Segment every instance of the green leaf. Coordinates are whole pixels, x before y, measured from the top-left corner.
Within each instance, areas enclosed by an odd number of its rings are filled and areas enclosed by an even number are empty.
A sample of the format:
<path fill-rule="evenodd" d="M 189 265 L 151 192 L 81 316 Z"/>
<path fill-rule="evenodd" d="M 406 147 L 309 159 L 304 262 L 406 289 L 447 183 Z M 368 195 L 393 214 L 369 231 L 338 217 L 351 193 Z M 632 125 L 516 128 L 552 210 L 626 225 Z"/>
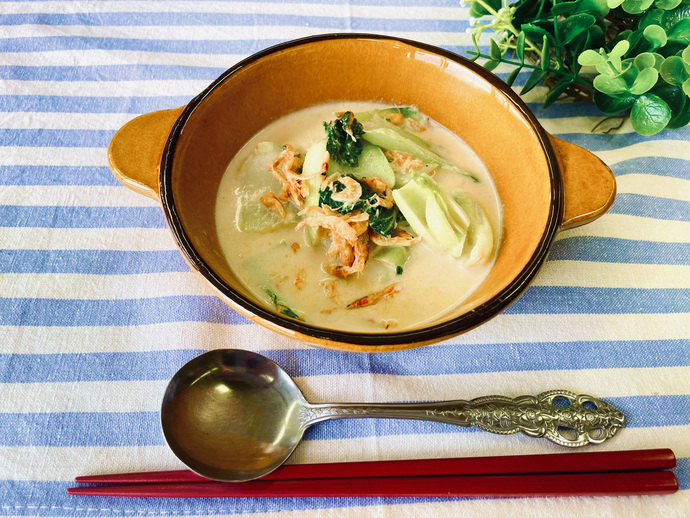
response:
<path fill-rule="evenodd" d="M 690 65 L 690 45 L 687 45 L 689 46 L 685 48 L 681 54 L 681 56 L 683 60 L 686 64 Z"/>
<path fill-rule="evenodd" d="M 620 96 L 612 97 L 595 90 L 594 97 L 595 104 L 599 110 L 606 114 L 616 114 L 624 112 L 630 109 L 638 98 L 627 93 Z"/>
<path fill-rule="evenodd" d="M 655 53 L 653 53 L 654 58 L 655 56 L 655 61 L 654 68 L 660 71 L 661 66 L 665 58 L 661 54 Z"/>
<path fill-rule="evenodd" d="M 570 67 L 574 75 L 578 74 L 581 67 L 577 60 L 578 56 L 584 51 L 593 47 L 599 47 L 599 44 L 594 44 L 592 38 L 593 31 L 599 28 L 595 25 L 587 31 L 583 33 L 570 43 L 568 47 L 563 49 L 567 51 L 563 61 L 566 70 Z"/>
<path fill-rule="evenodd" d="M 690 18 L 685 18 L 676 23 L 671 30 L 667 32 L 668 38 L 669 39 L 686 45 L 690 44 Z"/>
<path fill-rule="evenodd" d="M 582 0 L 579 10 L 579 12 L 589 12 L 602 19 L 609 13 L 610 9 L 608 5 L 606 0 Z"/>
<path fill-rule="evenodd" d="M 594 87 L 599 91 L 605 94 L 612 96 L 623 94 L 628 92 L 628 86 L 626 81 L 622 77 L 618 76 L 613 77 L 604 75 L 597 75 L 593 82 Z"/>
<path fill-rule="evenodd" d="M 578 14 L 567 18 L 562 22 L 558 26 L 561 37 L 560 38 L 561 45 L 565 45 L 569 43 L 580 34 L 586 31 L 596 23 L 596 17 L 590 14 Z"/>
<path fill-rule="evenodd" d="M 690 78 L 688 79 L 686 79 L 683 84 L 682 87 L 683 92 L 689 97 L 690 97 Z"/>
<path fill-rule="evenodd" d="M 491 13 L 482 5 L 476 2 L 472 2 L 469 13 L 471 17 L 478 18 Z M 502 6 L 502 0 L 484 0 L 484 4 L 485 3 L 492 9 L 497 12 Z"/>
<path fill-rule="evenodd" d="M 319 206 L 326 205 L 341 214 L 346 214 L 355 210 L 361 210 L 369 215 L 369 226 L 376 232 L 386 237 L 390 237 L 395 227 L 398 211 L 396 207 L 386 208 L 380 205 L 380 196 L 372 190 L 366 185 L 355 179 L 360 185 L 362 190 L 362 194 L 356 202 L 345 202 L 333 199 L 333 194 L 343 191 L 347 187 L 339 178 L 319 191 Z"/>
<path fill-rule="evenodd" d="M 546 74 L 542 69 L 535 69 L 528 78 L 523 87 L 519 95 L 523 95 L 530 91 L 535 87 L 536 87 Z"/>
<path fill-rule="evenodd" d="M 646 68 L 654 68 L 656 63 L 656 59 L 654 54 L 647 52 L 635 56 L 634 60 L 634 64 L 637 69 L 641 71 Z"/>
<path fill-rule="evenodd" d="M 635 30 L 630 33 L 627 40 L 630 45 L 627 55 L 634 56 L 640 53 L 652 50 L 652 46 L 649 41 L 644 38 L 643 34 L 643 30 Z"/>
<path fill-rule="evenodd" d="M 654 0 L 654 6 L 660 9 L 665 10 L 671 10 L 675 8 L 682 3 L 682 0 Z"/>
<path fill-rule="evenodd" d="M 661 82 L 654 87 L 651 92 L 659 97 L 668 104 L 672 114 L 672 117 L 675 117 L 681 113 L 685 107 L 686 104 L 690 103 L 690 99 L 685 94 L 680 87 L 669 84 L 665 82 Z"/>
<path fill-rule="evenodd" d="M 620 6 L 623 2 L 623 0 L 607 0 L 607 5 L 610 9 L 614 9 Z"/>
<path fill-rule="evenodd" d="M 500 61 L 501 57 L 502 59 L 502 54 L 500 49 L 498 45 L 494 39 L 490 39 L 490 55 L 492 60 Z"/>
<path fill-rule="evenodd" d="M 590 49 L 591 50 L 586 50 L 579 55 L 577 59 L 578 63 L 583 66 L 594 66 L 603 63 L 606 58 L 599 53 L 595 51 Z"/>
<path fill-rule="evenodd" d="M 268 296 L 278 312 L 289 317 L 294 319 L 303 321 L 303 318 L 290 308 L 279 298 L 277 294 L 270 289 L 263 286 L 264 291 Z"/>
<path fill-rule="evenodd" d="M 521 63 L 524 63 L 525 57 L 524 58 L 525 42 L 525 35 L 522 30 L 517 37 L 516 48 L 516 53 Z"/>
<path fill-rule="evenodd" d="M 659 77 L 659 72 L 653 67 L 651 68 L 646 68 L 640 71 L 629 90 L 630 93 L 634 95 L 640 95 L 650 90 L 656 83 Z"/>
<path fill-rule="evenodd" d="M 608 43 L 608 47 L 611 48 L 615 48 L 615 44 L 616 45 L 621 41 L 627 41 L 628 37 L 634 32 L 630 29 L 626 29 L 619 33 Z"/>
<path fill-rule="evenodd" d="M 572 83 L 575 80 L 569 80 L 564 78 L 556 85 L 552 88 L 546 97 L 543 107 L 545 109 L 552 105 L 565 91 Z"/>
<path fill-rule="evenodd" d="M 394 207 L 392 208 L 385 208 L 380 206 L 373 209 L 370 209 L 366 211 L 369 215 L 369 224 L 372 230 L 381 235 L 387 237 L 391 237 L 397 223 L 398 209 Z"/>
<path fill-rule="evenodd" d="M 522 67 L 518 67 L 513 70 L 508 76 L 505 82 L 508 86 L 512 86 L 519 73 L 522 69 Z"/>
<path fill-rule="evenodd" d="M 531 0 L 519 0 L 516 2 L 511 4 L 511 9 L 514 8 L 512 19 L 514 27 L 520 29 L 521 25 L 536 17 L 541 7 L 539 3 Z"/>
<path fill-rule="evenodd" d="M 618 68 L 615 68 L 616 65 L 610 64 L 609 60 L 605 57 L 604 61 L 595 65 L 595 69 L 599 74 L 612 76 L 620 74 L 620 63 L 616 64 Z"/>
<path fill-rule="evenodd" d="M 356 119 L 353 113 L 348 111 L 338 118 L 328 123 L 324 121 L 323 125 L 327 138 L 327 149 L 330 154 L 331 159 L 339 163 L 353 167 L 357 166 L 359 161 L 359 157 L 362 152 L 363 144 L 362 134 L 364 133 L 362 125 Z"/>
<path fill-rule="evenodd" d="M 677 86 L 681 86 L 690 75 L 688 71 L 688 67 L 680 56 L 672 56 L 665 59 L 660 68 L 661 77 L 669 84 Z"/>
<path fill-rule="evenodd" d="M 644 29 L 643 34 L 644 38 L 653 46 L 650 50 L 655 50 L 666 45 L 668 40 L 666 32 L 663 28 L 658 25 L 650 25 Z"/>
<path fill-rule="evenodd" d="M 640 14 L 646 11 L 653 4 L 654 0 L 625 0 L 622 4 L 622 9 L 626 12 L 630 14 Z"/>
<path fill-rule="evenodd" d="M 640 72 L 637 68 L 633 66 L 634 59 L 630 58 L 624 61 L 622 65 L 622 70 L 618 77 L 624 80 L 628 86 L 632 86 L 634 82 L 638 76 Z"/>
<path fill-rule="evenodd" d="M 550 43 L 554 45 L 555 41 L 553 35 L 542 28 L 530 23 L 526 23 L 521 26 L 521 30 L 525 33 L 526 38 L 537 42 L 543 39 L 543 37 L 547 37 Z"/>
<path fill-rule="evenodd" d="M 665 128 L 671 119 L 671 111 L 668 105 L 662 99 L 655 95 L 648 93 L 639 97 L 633 106 L 631 112 L 631 121 L 633 128 L 637 132 L 642 135 L 649 136 L 656 134 Z"/>
<path fill-rule="evenodd" d="M 621 40 L 615 45 L 609 54 L 609 58 L 621 58 L 626 54 L 630 47 L 630 43 L 626 40 Z"/>
<path fill-rule="evenodd" d="M 659 23 L 668 33 L 675 25 L 685 20 L 690 18 L 690 2 L 686 1 L 673 10 L 668 10 L 664 11 L 660 10 L 654 10 L 649 12 L 658 11 L 661 13 L 661 23 Z"/>
<path fill-rule="evenodd" d="M 569 1 L 563 2 L 553 5 L 551 9 L 551 13 L 556 16 L 570 15 L 578 10 L 582 4 L 583 0 L 577 0 L 575 1 Z"/>
<path fill-rule="evenodd" d="M 550 48 L 549 39 L 544 35 L 542 43 L 541 64 L 541 68 L 545 73 L 549 71 L 550 67 Z"/>
<path fill-rule="evenodd" d="M 651 9 L 639 19 L 638 25 L 638 29 L 643 29 L 650 25 L 657 25 L 661 26 L 667 31 L 670 27 L 666 26 L 663 22 L 664 11 L 657 9 Z"/>
<path fill-rule="evenodd" d="M 605 31 L 598 25 L 596 24 L 589 28 L 588 34 L 589 36 L 589 42 L 582 48 L 596 48 L 601 47 L 605 45 Z"/>
<path fill-rule="evenodd" d="M 679 55 L 688 43 L 678 41 L 671 39 L 669 39 L 668 43 L 657 51 L 665 57 L 669 57 L 675 55 Z"/>
<path fill-rule="evenodd" d="M 685 104 L 682 110 L 676 115 L 670 121 L 667 126 L 670 129 L 675 129 L 683 127 L 690 123 L 690 102 L 687 98 Z"/>
<path fill-rule="evenodd" d="M 495 69 L 500 63 L 500 61 L 492 60 L 487 60 L 483 65 L 484 69 L 488 70 L 486 71 L 491 71 Z"/>

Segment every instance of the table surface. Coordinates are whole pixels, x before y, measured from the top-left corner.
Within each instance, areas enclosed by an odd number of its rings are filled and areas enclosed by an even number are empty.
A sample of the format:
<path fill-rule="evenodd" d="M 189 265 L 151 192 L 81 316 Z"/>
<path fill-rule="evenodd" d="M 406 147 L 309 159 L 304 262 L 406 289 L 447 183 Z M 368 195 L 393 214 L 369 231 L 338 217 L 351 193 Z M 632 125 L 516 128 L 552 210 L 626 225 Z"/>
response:
<path fill-rule="evenodd" d="M 545 266 L 521 299 L 496 319 L 465 335 L 421 349 L 381 354 L 349 354 L 313 348 L 256 326 L 223 305 L 187 267 L 175 247 L 158 204 L 119 185 L 107 167 L 106 150 L 114 131 L 138 114 L 184 105 L 222 72 L 246 56 L 288 39 L 328 32 L 377 32 L 431 43 L 463 55 L 471 47 L 467 8 L 454 1 L 391 0 L 279 1 L 252 2 L 175 0 L 148 2 L 96 1 L 0 1 L 0 402 L 0 514 L 22 516 L 153 516 L 254 514 L 268 516 L 296 510 L 298 516 L 450 516 L 523 515 L 688 516 L 690 500 L 690 127 L 641 138 L 626 124 L 612 135 L 591 131 L 601 116 L 589 105 L 558 104 L 544 111 L 538 102 L 544 91 L 538 88 L 525 99 L 548 131 L 594 152 L 610 166 L 617 177 L 618 195 L 609 213 L 590 225 L 560 233 Z M 168 379 L 181 365 L 206 350 L 225 347 L 243 348 L 263 353 L 286 367 L 310 401 L 411 401 L 469 398 L 490 394 L 521 395 L 561 388 L 601 397 L 626 412 L 629 427 L 600 449 L 673 448 L 677 456 L 681 491 L 670 497 L 515 499 L 348 498 L 184 500 L 95 498 L 65 495 L 71 479 L 82 474 L 182 468 L 166 447 L 157 421 L 160 398 Z M 559 446 L 521 436 L 503 437 L 437 423 L 365 419 L 322 423 L 312 428 L 292 459 L 294 463 L 559 452 Z M 495 70 L 504 79 L 510 69 Z"/>

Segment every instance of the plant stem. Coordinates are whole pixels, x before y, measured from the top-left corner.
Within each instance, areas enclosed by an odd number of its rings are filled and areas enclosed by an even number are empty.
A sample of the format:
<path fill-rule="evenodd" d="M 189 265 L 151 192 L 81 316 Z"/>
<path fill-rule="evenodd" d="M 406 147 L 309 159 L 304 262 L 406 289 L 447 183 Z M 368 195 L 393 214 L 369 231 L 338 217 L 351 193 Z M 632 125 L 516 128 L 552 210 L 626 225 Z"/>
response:
<path fill-rule="evenodd" d="M 587 87 L 591 87 L 591 83 L 582 77 L 576 74 L 569 73 L 563 70 L 557 69 L 551 69 L 548 73 L 557 75 L 561 77 L 568 78 Z M 476 57 L 508 64 L 518 67 L 523 67 L 534 70 L 537 69 L 541 69 L 541 65 L 533 65 L 525 63 L 519 63 L 501 58 L 498 60 L 494 60 L 491 56 L 476 52 Z"/>
<path fill-rule="evenodd" d="M 557 16 L 553 16 L 553 20 L 554 38 L 556 42 L 560 42 L 560 38 L 558 29 Z M 554 54 L 556 58 L 559 70 L 564 68 L 564 66 L 560 56 L 560 52 L 558 47 L 554 46 Z M 557 5 L 556 0 L 553 0 L 553 6 Z"/>
<path fill-rule="evenodd" d="M 596 131 L 598 127 L 607 122 L 611 120 L 620 119 L 618 126 L 613 126 L 607 130 L 603 131 L 604 134 L 608 134 L 613 131 L 620 129 L 623 125 L 629 116 L 629 112 L 621 115 L 616 115 L 607 117 L 603 119 L 592 128 L 592 132 Z"/>

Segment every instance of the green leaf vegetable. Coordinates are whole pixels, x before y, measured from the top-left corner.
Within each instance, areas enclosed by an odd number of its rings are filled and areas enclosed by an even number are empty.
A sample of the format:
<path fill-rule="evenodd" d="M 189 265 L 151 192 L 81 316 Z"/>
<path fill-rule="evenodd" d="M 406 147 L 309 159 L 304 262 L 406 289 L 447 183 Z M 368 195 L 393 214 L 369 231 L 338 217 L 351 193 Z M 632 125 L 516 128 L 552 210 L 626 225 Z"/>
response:
<path fill-rule="evenodd" d="M 354 178 L 352 179 L 360 185 L 362 192 L 361 196 L 353 203 L 333 200 L 333 194 L 341 192 L 346 189 L 345 183 L 339 179 L 337 179 L 319 191 L 319 206 L 327 205 L 341 214 L 345 214 L 357 210 L 361 210 L 369 215 L 369 225 L 373 231 L 385 237 L 390 237 L 395 229 L 399 213 L 396 207 L 387 208 L 380 206 L 378 194 L 372 190 L 365 184 Z"/>
<path fill-rule="evenodd" d="M 690 0 L 519 0 L 511 4 L 504 0 L 471 0 L 472 32 L 475 49 L 470 52 L 472 59 L 484 58 L 485 69 L 493 70 L 502 64 L 515 66 L 505 81 L 511 87 L 521 71 L 531 71 L 520 93 L 525 94 L 542 83 L 548 90 L 544 103 L 545 108 L 563 97 L 594 103 L 604 114 L 630 117 L 633 129 L 643 135 L 653 135 L 666 128 L 673 129 L 682 127 L 690 123 Z M 491 38 L 488 55 L 481 52 L 478 41 L 485 30 L 492 30 L 496 36 Z M 484 16 L 492 17 L 488 23 L 481 23 Z"/>
<path fill-rule="evenodd" d="M 356 119 L 353 113 L 349 111 L 329 123 L 324 122 L 324 127 L 327 137 L 327 150 L 333 160 L 343 165 L 353 167 L 357 167 L 359 162 L 359 157 L 362 152 L 363 146 L 362 136 L 364 132 L 362 125 Z"/>
<path fill-rule="evenodd" d="M 432 144 L 426 140 L 398 125 L 390 123 L 388 119 L 392 114 L 397 114 L 407 119 L 423 124 L 424 118 L 414 107 L 396 107 L 370 111 L 356 114 L 356 119 L 362 122 L 365 130 L 362 137 L 367 143 L 385 150 L 404 153 L 422 161 L 426 170 L 430 171 L 437 168 L 455 172 L 470 178 L 475 182 L 479 182 L 478 178 L 443 159 Z M 390 184 L 385 177 L 381 176 L 383 180 Z M 403 179 L 398 178 L 398 183 Z M 364 152 L 367 148 L 365 143 Z"/>
<path fill-rule="evenodd" d="M 366 212 L 370 229 L 384 238 L 392 238 L 398 226 L 427 241 L 469 266 L 488 261 L 493 250 L 494 240 L 491 226 L 481 207 L 465 193 L 446 193 L 430 175 L 436 172 L 458 173 L 478 183 L 477 177 L 456 167 L 438 155 L 430 142 L 390 122 L 387 117 L 393 116 L 401 124 L 400 117 L 423 124 L 425 118 L 413 107 L 397 107 L 363 112 L 356 117 L 349 111 L 324 126 L 326 137 L 313 143 L 307 151 L 299 175 L 304 175 L 307 191 L 303 201 L 303 207 L 326 206 L 343 215 L 356 211 Z M 286 209 L 287 219 L 283 220 L 258 201 L 258 196 L 267 191 L 278 192 L 280 188 L 273 176 L 263 173 L 283 148 L 276 143 L 266 142 L 258 145 L 242 167 L 247 183 L 251 185 L 251 204 L 241 215 L 241 231 L 266 232 L 284 226 L 294 225 L 301 214 L 295 214 L 295 208 Z M 400 275 L 409 258 L 409 245 L 399 246 L 395 240 L 391 244 L 377 244 L 371 258 L 392 267 Z M 386 152 L 394 152 L 407 155 L 419 162 L 415 169 L 393 171 Z M 272 288 L 264 288 L 266 293 L 278 311 L 293 318 L 300 318 Z M 307 224 L 307 242 L 312 246 L 318 246 L 321 240 L 316 229 Z M 384 189 L 369 182 L 371 178 L 379 178 Z M 250 261 L 248 269 L 257 269 L 261 261 Z M 263 271 L 254 275 L 258 279 L 266 278 Z M 358 119 L 360 115 L 366 126 L 366 132 Z"/>
<path fill-rule="evenodd" d="M 248 232 L 270 232 L 280 228 L 292 226 L 298 220 L 295 208 L 288 205 L 286 208 L 287 218 L 282 218 L 268 210 L 260 201 L 260 197 L 267 192 L 280 193 L 280 183 L 271 175 L 266 173 L 270 164 L 283 150 L 283 146 L 273 142 L 262 142 L 250 154 L 239 170 L 241 188 L 236 193 L 238 197 L 237 223 L 240 230 Z"/>
<path fill-rule="evenodd" d="M 409 247 L 399 246 L 392 245 L 394 246 L 389 246 L 379 247 L 374 253 L 372 259 L 388 266 L 394 269 L 397 275 L 402 275 L 405 266 L 409 259 L 410 255 Z"/>
<path fill-rule="evenodd" d="M 462 254 L 470 221 L 468 216 L 455 200 L 442 190 L 440 186 L 428 175 L 413 173 L 411 181 L 401 188 L 394 191 L 393 195 L 397 205 L 413 231 L 416 235 L 429 239 L 454 257 L 459 258 Z"/>
<path fill-rule="evenodd" d="M 386 118 L 392 116 L 390 115 L 398 114 L 406 118 L 412 119 L 419 123 L 423 123 L 423 117 L 415 107 L 391 107 L 390 108 L 386 108 L 357 113 L 356 118 L 359 122 L 363 123 L 377 117 Z"/>
<path fill-rule="evenodd" d="M 274 291 L 269 288 L 264 288 L 265 292 L 278 312 L 284 315 L 297 320 L 303 321 L 303 318 L 283 302 Z"/>

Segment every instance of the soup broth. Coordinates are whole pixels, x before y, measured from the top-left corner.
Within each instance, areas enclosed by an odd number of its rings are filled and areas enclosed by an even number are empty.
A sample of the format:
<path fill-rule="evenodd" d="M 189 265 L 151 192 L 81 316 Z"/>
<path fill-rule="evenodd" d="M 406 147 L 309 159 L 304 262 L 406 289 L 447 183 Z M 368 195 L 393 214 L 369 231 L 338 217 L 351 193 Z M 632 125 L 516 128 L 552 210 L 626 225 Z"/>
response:
<path fill-rule="evenodd" d="M 463 302 L 484 281 L 494 262 L 500 240 L 501 204 L 488 171 L 474 152 L 461 139 L 436 122 L 410 111 L 414 117 L 407 117 L 407 111 L 376 112 L 387 107 L 376 103 L 341 102 L 316 106 L 292 113 L 268 125 L 243 147 L 228 166 L 216 195 L 216 222 L 220 242 L 229 265 L 252 293 L 268 307 L 318 327 L 357 332 L 405 331 L 435 320 Z M 450 213 L 452 217 L 459 203 L 466 211 L 458 217 L 462 220 L 477 206 L 480 219 L 484 218 L 484 237 L 492 240 L 482 251 L 471 247 L 482 239 L 474 218 L 464 224 L 452 221 L 455 236 L 449 235 L 445 223 L 424 236 L 419 224 L 397 215 L 397 227 L 391 237 L 374 234 L 371 217 L 363 270 L 351 273 L 348 259 L 344 265 L 333 265 L 343 258 L 335 250 L 334 233 L 318 224 L 323 214 L 333 214 L 329 207 L 319 209 L 312 185 L 324 185 L 335 177 L 346 178 L 353 169 L 335 164 L 331 155 L 328 170 L 323 172 L 316 183 L 311 179 L 312 197 L 307 197 L 302 207 L 288 199 L 279 200 L 284 188 L 269 168 L 287 144 L 299 155 L 295 163 L 305 162 L 298 174 L 307 174 L 314 143 L 325 139 L 324 122 L 333 121 L 345 110 L 361 115 L 365 136 L 377 119 L 392 135 L 397 131 L 416 142 L 417 136 L 432 144 L 428 148 L 443 159 L 443 164 L 428 164 L 426 159 L 414 161 L 411 153 L 392 153 L 380 145 L 395 173 L 387 182 L 392 187 L 393 198 L 402 205 L 403 201 L 413 208 L 419 193 L 438 191 L 435 203 L 421 212 L 431 226 L 436 216 Z M 345 182 L 331 192 L 333 199 L 348 201 L 348 186 L 369 193 L 366 180 L 335 180 Z M 367 141 L 359 163 L 367 162 L 366 153 L 379 153 Z M 403 190 L 411 181 L 423 186 L 425 190 L 416 189 L 416 184 Z M 376 199 L 390 198 L 391 188 Z M 354 246 L 355 264 L 362 259 Z M 392 243 L 394 246 L 383 246 L 373 241 Z M 383 193 L 380 182 L 372 187 Z M 362 219 L 362 210 L 352 212 Z M 412 246 L 395 246 L 396 241 Z M 456 194 L 465 193 L 464 201 Z M 359 223 L 349 223 L 355 229 Z"/>

